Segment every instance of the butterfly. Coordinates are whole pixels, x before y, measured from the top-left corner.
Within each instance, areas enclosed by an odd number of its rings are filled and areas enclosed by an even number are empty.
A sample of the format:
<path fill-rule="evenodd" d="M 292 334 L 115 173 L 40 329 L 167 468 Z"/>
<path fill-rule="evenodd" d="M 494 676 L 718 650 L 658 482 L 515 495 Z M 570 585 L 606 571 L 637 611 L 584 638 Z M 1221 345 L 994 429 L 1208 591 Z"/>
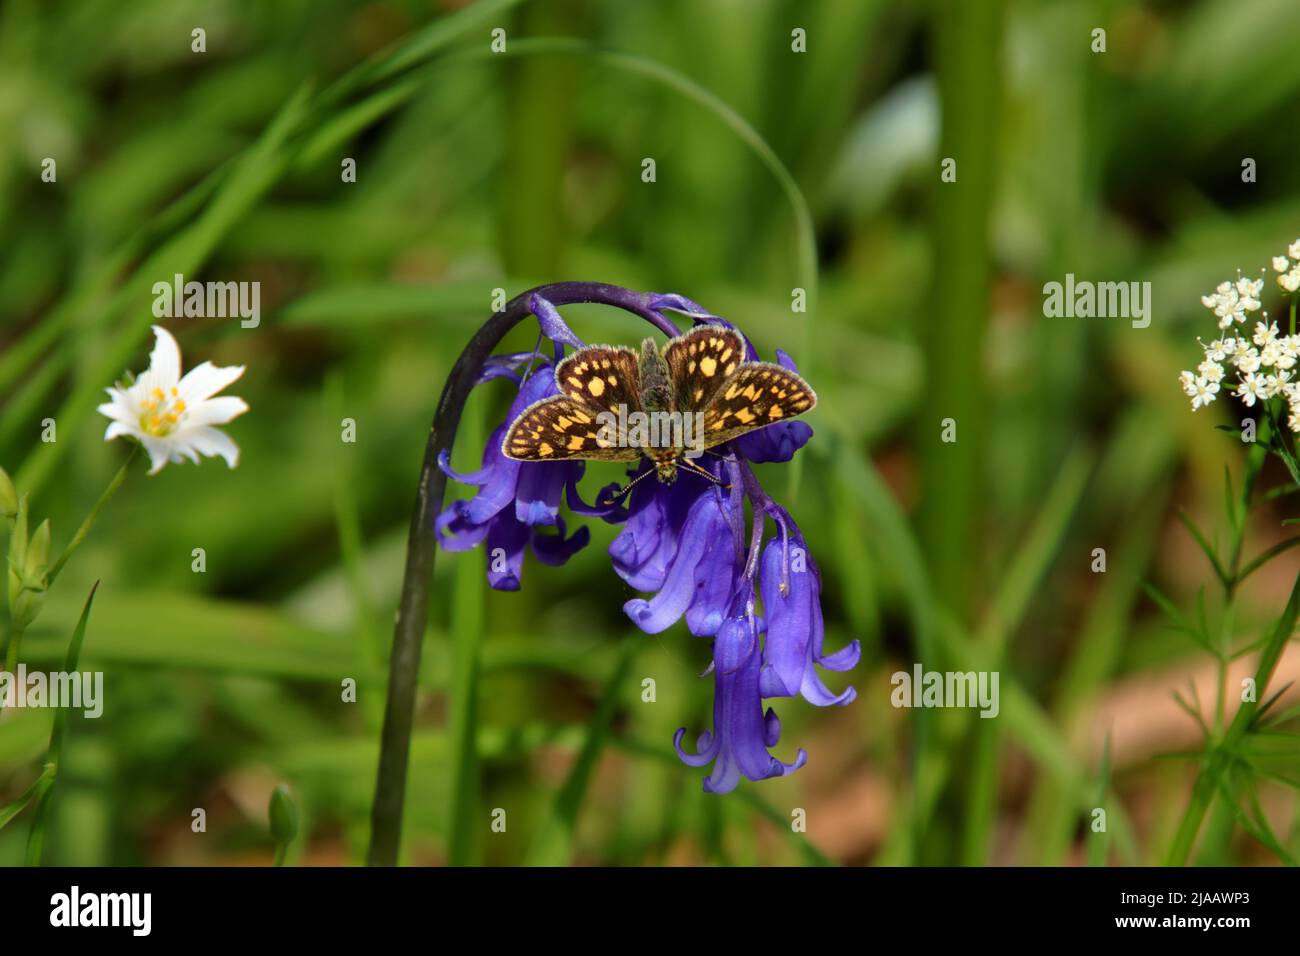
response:
<path fill-rule="evenodd" d="M 773 363 L 746 360 L 745 342 L 737 331 L 719 324 L 703 324 L 669 341 L 660 349 L 653 338 L 644 339 L 639 353 L 631 348 L 599 345 L 581 348 L 559 362 L 553 371 L 560 394 L 539 400 L 523 410 L 505 432 L 501 451 L 507 458 L 524 461 L 550 461 L 572 459 L 631 462 L 647 456 L 661 483 L 672 484 L 680 466 L 718 480 L 691 460 L 701 452 L 749 432 L 803 414 L 816 406 L 817 395 L 798 374 Z"/>

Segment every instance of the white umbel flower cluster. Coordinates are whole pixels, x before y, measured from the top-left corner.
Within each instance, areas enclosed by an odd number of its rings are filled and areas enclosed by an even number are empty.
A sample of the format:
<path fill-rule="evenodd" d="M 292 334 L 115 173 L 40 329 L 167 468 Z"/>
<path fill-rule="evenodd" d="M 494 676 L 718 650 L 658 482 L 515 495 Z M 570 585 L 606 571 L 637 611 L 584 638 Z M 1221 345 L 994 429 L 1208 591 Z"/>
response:
<path fill-rule="evenodd" d="M 1267 311 L 1261 313 L 1262 321 L 1256 322 L 1253 334 L 1242 328 L 1251 314 L 1260 310 L 1264 279 L 1239 278 L 1221 283 L 1212 294 L 1202 297 L 1202 303 L 1216 314 L 1220 330 L 1233 329 L 1233 334 L 1222 336 L 1208 343 L 1201 341 L 1204 357 L 1194 371 L 1185 370 L 1180 373 L 1180 384 L 1194 411 L 1211 404 L 1223 389 L 1237 397 L 1249 408 L 1279 396 L 1286 400 L 1289 411 L 1288 425 L 1293 431 L 1300 432 L 1300 371 L 1300 334 L 1281 335 L 1276 323 L 1269 320 Z M 1279 273 L 1279 284 L 1287 293 L 1300 289 L 1300 239 L 1288 247 L 1288 255 L 1273 258 L 1273 269 Z"/>
<path fill-rule="evenodd" d="M 1248 322 L 1249 314 L 1259 310 L 1262 304 L 1259 298 L 1264 284 L 1263 279 L 1253 280 L 1241 277 L 1234 282 L 1226 281 L 1220 284 L 1213 293 L 1202 297 L 1202 303 L 1213 311 L 1218 318 L 1219 329 L 1227 329 L 1235 323 L 1242 324 Z"/>
<path fill-rule="evenodd" d="M 1277 274 L 1277 281 L 1280 287 L 1287 293 L 1294 293 L 1300 289 L 1300 238 L 1288 247 L 1286 255 L 1280 255 L 1272 258 L 1272 267 Z"/>

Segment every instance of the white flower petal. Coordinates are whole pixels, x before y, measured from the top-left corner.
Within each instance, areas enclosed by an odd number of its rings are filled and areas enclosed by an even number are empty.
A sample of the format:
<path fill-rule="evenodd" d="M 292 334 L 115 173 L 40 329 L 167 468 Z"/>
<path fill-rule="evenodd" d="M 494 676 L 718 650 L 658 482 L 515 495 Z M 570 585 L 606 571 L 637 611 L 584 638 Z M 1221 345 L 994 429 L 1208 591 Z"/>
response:
<path fill-rule="evenodd" d="M 150 458 L 151 467 L 148 474 L 153 475 L 158 473 L 168 462 L 171 456 L 171 449 L 167 441 L 142 432 L 138 436 Z"/>
<path fill-rule="evenodd" d="M 211 397 L 238 379 L 245 370 L 244 366 L 217 367 L 210 362 L 204 362 L 187 373 L 177 386 L 181 396 L 188 404 L 193 405 Z"/>
<path fill-rule="evenodd" d="M 122 436 L 139 436 L 140 430 L 136 428 L 132 428 L 129 424 L 119 421 L 113 421 L 108 426 L 106 430 L 104 440 L 109 441 Z"/>
<path fill-rule="evenodd" d="M 222 456 L 230 468 L 237 467 L 240 452 L 238 446 L 228 435 L 213 427 L 201 427 L 193 429 L 186 429 L 174 436 L 178 449 L 183 448 L 188 452 L 195 451 L 206 456 Z"/>
<path fill-rule="evenodd" d="M 230 396 L 220 396 L 199 403 L 187 412 L 184 424 L 186 428 L 225 424 L 249 410 L 247 403 L 241 398 Z"/>
<path fill-rule="evenodd" d="M 177 384 L 180 378 L 181 354 L 177 341 L 165 328 L 156 325 L 152 327 L 156 338 L 155 345 L 150 355 L 150 366 L 146 374 L 151 378 L 151 387 L 158 387 L 166 390 Z"/>
<path fill-rule="evenodd" d="M 133 417 L 131 409 L 120 403 L 105 403 L 98 406 L 97 411 L 116 422 L 124 423 L 129 425 L 134 423 L 138 420 L 138 416 Z"/>

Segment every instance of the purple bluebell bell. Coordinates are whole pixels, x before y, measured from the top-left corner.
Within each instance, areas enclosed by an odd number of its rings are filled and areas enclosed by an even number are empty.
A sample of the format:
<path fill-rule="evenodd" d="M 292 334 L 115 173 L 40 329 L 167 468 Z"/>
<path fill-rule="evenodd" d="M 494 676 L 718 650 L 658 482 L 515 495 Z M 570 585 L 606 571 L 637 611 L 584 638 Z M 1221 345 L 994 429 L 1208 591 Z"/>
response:
<path fill-rule="evenodd" d="M 702 479 L 695 479 L 707 487 L 691 489 L 680 480 L 652 497 L 644 510 L 633 511 L 625 527 L 611 547 L 617 571 L 636 588 L 659 591 L 652 599 L 635 598 L 625 603 L 624 610 L 641 631 L 659 634 L 685 615 L 690 632 L 698 636 L 716 635 L 732 599 L 741 556 L 733 532 L 736 522 L 732 499 Z M 626 571 L 619 561 L 642 530 L 653 543 L 645 562 Z M 672 520 L 672 514 L 689 501 L 689 508 L 680 524 Z"/>
<path fill-rule="evenodd" d="M 837 695 L 824 686 L 814 664 L 832 671 L 847 671 L 857 665 L 861 647 L 856 640 L 831 655 L 824 655 L 824 627 L 820 601 L 821 580 L 820 573 L 801 533 L 780 507 L 775 511 L 780 533 L 769 541 L 763 552 L 760 577 L 760 584 L 766 629 L 765 664 L 761 684 L 764 697 L 791 696 L 798 694 L 817 706 L 847 705 L 856 697 L 856 691 L 851 687 Z"/>
<path fill-rule="evenodd" d="M 712 771 L 703 781 L 705 792 L 724 793 L 734 790 L 742 777 L 755 781 L 792 773 L 804 765 L 808 754 L 800 748 L 793 762 L 785 763 L 772 756 L 767 749 L 778 744 L 781 729 L 779 720 L 773 709 L 763 710 L 761 683 L 764 652 L 759 639 L 759 624 L 743 595 L 739 595 L 731 613 L 722 624 L 714 641 L 712 668 L 715 686 L 713 730 L 699 734 L 696 754 L 689 754 L 680 746 L 686 728 L 679 729 L 674 736 L 674 746 L 680 759 L 690 766 L 700 767 L 713 763 Z"/>

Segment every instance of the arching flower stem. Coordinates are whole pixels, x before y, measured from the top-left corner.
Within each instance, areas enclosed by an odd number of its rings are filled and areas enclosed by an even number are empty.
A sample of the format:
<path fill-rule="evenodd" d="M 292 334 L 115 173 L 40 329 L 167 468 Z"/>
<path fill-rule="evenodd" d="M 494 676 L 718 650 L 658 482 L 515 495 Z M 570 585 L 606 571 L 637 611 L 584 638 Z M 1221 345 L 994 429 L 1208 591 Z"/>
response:
<path fill-rule="evenodd" d="M 394 631 L 374 802 L 372 808 L 368 865 L 392 866 L 397 864 L 422 640 L 428 621 L 428 598 L 433 572 L 435 545 L 434 519 L 442 507 L 447 477 L 438 466 L 439 455 L 452 448 L 464 406 L 490 355 L 510 330 L 532 314 L 544 325 L 552 317 L 546 306 L 586 303 L 610 305 L 641 317 L 672 338 L 679 329 L 658 310 L 677 307 L 677 301 L 652 293 L 638 293 L 618 286 L 588 282 L 562 282 L 535 287 L 509 300 L 504 310 L 491 316 L 471 339 L 454 364 L 444 386 L 428 436 L 408 536 L 407 556 Z"/>

